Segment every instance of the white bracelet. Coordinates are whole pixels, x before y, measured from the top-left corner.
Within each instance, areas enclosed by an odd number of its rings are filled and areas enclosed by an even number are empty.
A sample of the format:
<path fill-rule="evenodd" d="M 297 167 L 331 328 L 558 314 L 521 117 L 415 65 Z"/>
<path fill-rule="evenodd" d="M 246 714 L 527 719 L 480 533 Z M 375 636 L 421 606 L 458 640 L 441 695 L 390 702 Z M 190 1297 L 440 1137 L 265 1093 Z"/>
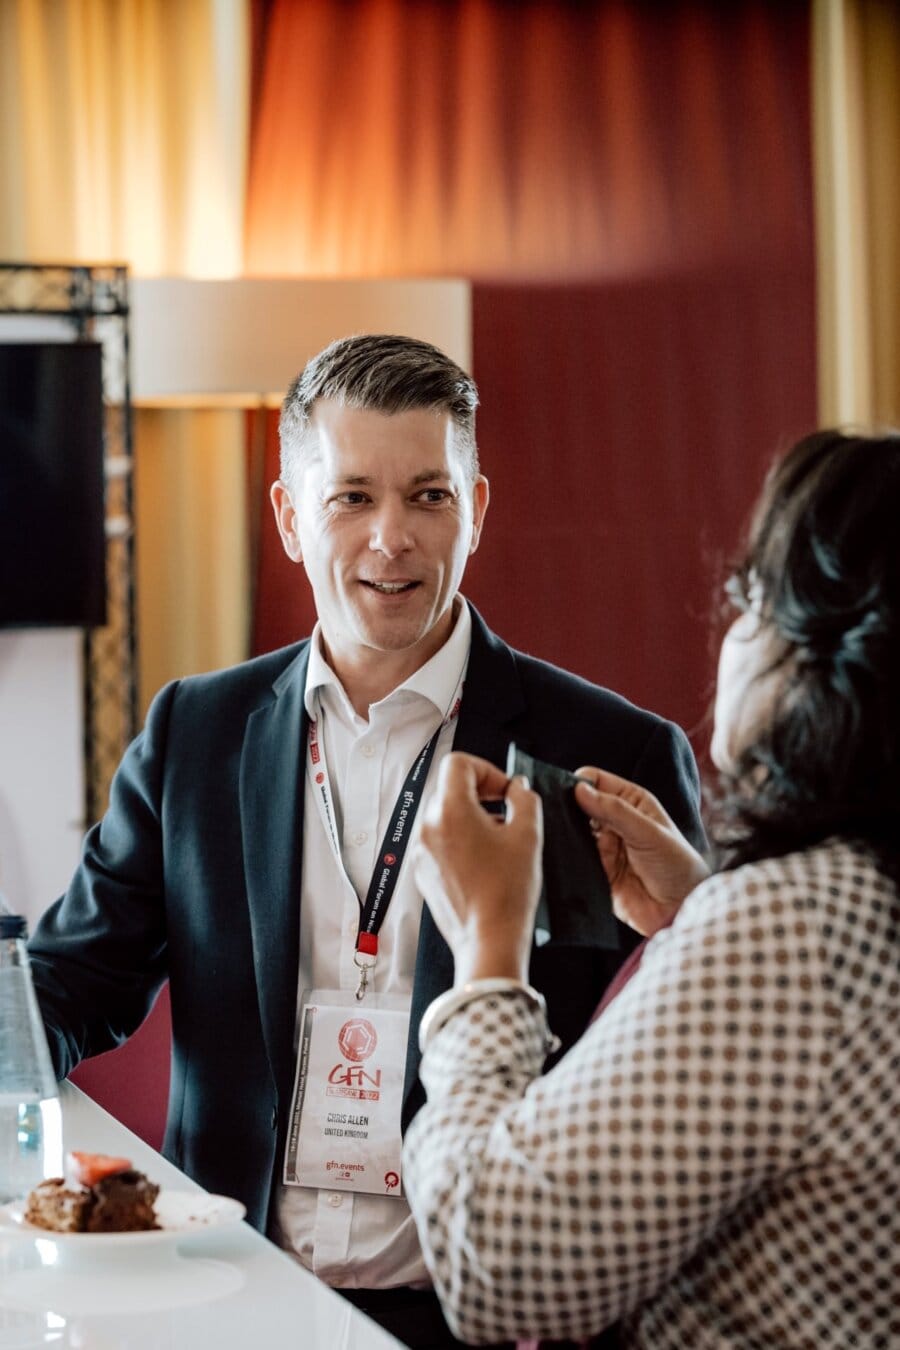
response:
<path fill-rule="evenodd" d="M 448 990 L 433 1001 L 422 1016 L 419 1028 L 419 1048 L 423 1054 L 428 1043 L 453 1014 L 476 998 L 492 994 L 513 992 L 523 994 L 542 1014 L 546 1021 L 547 1008 L 545 998 L 538 990 L 520 980 L 501 977 L 486 977 L 469 982 L 462 986 Z M 548 1046 L 548 1053 L 559 1046 L 558 1038 L 552 1037 Z"/>

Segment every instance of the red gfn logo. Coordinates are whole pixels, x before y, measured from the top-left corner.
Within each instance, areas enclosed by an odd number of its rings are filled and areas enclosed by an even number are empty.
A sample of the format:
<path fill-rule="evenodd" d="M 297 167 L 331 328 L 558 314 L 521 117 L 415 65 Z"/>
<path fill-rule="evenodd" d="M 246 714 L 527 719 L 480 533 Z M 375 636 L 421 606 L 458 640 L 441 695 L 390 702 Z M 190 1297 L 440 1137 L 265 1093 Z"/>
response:
<path fill-rule="evenodd" d="M 371 1022 L 363 1018 L 354 1018 L 344 1024 L 340 1031 L 338 1038 L 339 1047 L 345 1059 L 355 1062 L 360 1062 L 368 1058 L 375 1050 L 377 1043 L 377 1034 Z"/>
<path fill-rule="evenodd" d="M 385 864 L 389 866 L 393 865 L 396 861 L 396 857 L 393 853 L 388 853 L 384 855 L 383 860 Z"/>
<path fill-rule="evenodd" d="M 324 781 L 324 773 L 320 772 L 316 774 L 315 778 L 316 784 L 321 785 Z"/>

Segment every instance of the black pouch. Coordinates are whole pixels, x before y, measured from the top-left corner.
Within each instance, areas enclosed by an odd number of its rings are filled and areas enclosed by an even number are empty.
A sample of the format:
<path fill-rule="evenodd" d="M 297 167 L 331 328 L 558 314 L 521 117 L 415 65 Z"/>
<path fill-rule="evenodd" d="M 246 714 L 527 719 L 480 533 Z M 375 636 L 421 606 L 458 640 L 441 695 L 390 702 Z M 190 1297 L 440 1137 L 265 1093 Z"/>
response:
<path fill-rule="evenodd" d="M 579 779 L 575 774 L 538 760 L 510 743 L 505 770 L 509 776 L 525 775 L 542 800 L 544 825 L 543 866 L 543 887 L 536 918 L 536 926 L 547 931 L 551 942 L 575 947 L 586 946 L 612 951 L 620 950 L 620 937 L 607 881 L 588 819 L 575 800 L 574 788 Z"/>

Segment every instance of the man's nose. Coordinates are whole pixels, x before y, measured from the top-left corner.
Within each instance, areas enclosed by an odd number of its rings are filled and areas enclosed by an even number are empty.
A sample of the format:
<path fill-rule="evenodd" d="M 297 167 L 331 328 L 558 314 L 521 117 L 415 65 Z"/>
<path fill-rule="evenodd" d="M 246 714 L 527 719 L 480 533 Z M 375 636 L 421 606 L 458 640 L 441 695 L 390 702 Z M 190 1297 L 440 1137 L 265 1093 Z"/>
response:
<path fill-rule="evenodd" d="M 410 524 L 404 503 L 385 502 L 379 508 L 372 523 L 369 548 L 392 558 L 399 556 L 413 547 L 413 538 Z"/>

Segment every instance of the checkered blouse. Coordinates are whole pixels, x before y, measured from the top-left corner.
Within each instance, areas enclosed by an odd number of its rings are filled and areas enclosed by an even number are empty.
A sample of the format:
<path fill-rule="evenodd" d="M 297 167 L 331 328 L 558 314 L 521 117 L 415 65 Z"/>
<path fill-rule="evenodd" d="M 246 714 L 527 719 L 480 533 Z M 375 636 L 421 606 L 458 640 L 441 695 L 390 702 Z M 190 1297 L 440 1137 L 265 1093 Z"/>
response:
<path fill-rule="evenodd" d="M 539 1078 L 546 1027 L 534 1006 L 519 994 L 486 995 L 459 1010 L 436 1035 L 422 1062 L 428 1101 L 407 1132 L 405 1178 L 429 1267 L 457 1335 L 479 1344 L 521 1336 L 578 1339 L 623 1316 L 625 1346 L 700 1350 L 900 1346 L 900 900 L 862 851 L 831 840 L 821 847 L 714 876 L 690 895 L 673 925 L 649 943 L 638 973 L 555 1069 Z"/>

